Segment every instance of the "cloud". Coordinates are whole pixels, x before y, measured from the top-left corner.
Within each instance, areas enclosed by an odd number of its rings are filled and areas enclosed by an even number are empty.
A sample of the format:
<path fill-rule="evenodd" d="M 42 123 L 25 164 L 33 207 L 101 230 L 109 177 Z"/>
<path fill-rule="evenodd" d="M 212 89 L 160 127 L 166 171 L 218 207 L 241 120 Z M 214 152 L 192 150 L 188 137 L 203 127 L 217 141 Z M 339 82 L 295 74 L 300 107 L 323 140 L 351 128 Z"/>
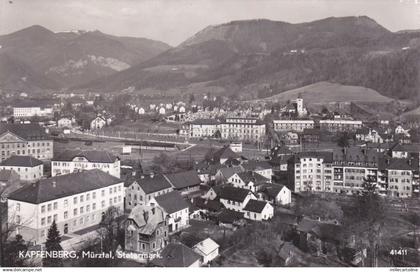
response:
<path fill-rule="evenodd" d="M 120 13 L 124 15 L 137 15 L 139 13 L 137 9 L 125 7 L 124 7 L 120 9 Z"/>

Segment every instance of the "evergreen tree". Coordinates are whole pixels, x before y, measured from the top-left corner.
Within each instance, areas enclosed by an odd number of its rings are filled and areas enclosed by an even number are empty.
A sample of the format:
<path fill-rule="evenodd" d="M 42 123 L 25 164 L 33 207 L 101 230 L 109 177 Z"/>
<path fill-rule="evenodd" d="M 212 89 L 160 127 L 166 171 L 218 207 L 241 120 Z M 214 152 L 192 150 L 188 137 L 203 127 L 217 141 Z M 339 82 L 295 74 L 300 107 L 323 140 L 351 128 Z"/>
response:
<path fill-rule="evenodd" d="M 55 219 L 48 231 L 48 234 L 46 244 L 46 251 L 48 252 L 61 251 L 63 250 L 60 244 L 61 240 L 61 237 L 56 224 Z M 62 260 L 58 258 L 54 258 L 50 257 L 47 256 L 43 261 L 43 266 L 48 267 L 52 267 L 63 266 Z"/>
<path fill-rule="evenodd" d="M 6 242 L 4 246 L 4 255 L 2 262 L 0 266 L 9 267 L 23 267 L 25 259 L 19 256 L 19 252 L 23 253 L 27 251 L 28 247 L 21 235 L 16 235 L 15 239 L 9 242 Z"/>

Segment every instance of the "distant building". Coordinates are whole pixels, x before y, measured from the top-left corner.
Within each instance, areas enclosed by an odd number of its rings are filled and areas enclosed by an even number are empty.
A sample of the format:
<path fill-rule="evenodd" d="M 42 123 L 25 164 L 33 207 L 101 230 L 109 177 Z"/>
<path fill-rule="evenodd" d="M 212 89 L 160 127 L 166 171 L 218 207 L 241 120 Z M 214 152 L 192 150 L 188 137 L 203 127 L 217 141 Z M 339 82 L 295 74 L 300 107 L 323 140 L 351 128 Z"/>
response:
<path fill-rule="evenodd" d="M 226 118 L 225 122 L 221 123 L 220 126 L 221 137 L 224 139 L 239 140 L 254 142 L 262 140 L 266 133 L 266 128 L 265 124 L 258 119 L 254 118 L 241 118 Z"/>
<path fill-rule="evenodd" d="M 48 230 L 54 220 L 57 224 L 58 229 L 61 234 L 65 235 L 86 229 L 100 223 L 103 214 L 109 207 L 114 206 L 122 211 L 124 194 L 123 181 L 103 172 L 99 170 L 92 170 L 40 180 L 35 183 L 27 185 L 10 194 L 8 198 L 9 224 L 17 224 L 16 232 L 23 236 L 24 240 L 38 244 L 45 243 L 47 236 Z"/>
<path fill-rule="evenodd" d="M 57 122 L 57 126 L 61 128 L 68 127 L 72 127 L 72 120 L 69 118 L 60 118 Z"/>
<path fill-rule="evenodd" d="M 32 156 L 33 157 L 42 160 L 47 160 L 53 158 L 53 139 L 47 134 L 45 129 L 36 124 L 8 124 L 0 123 L 0 162 L 14 155 Z"/>
<path fill-rule="evenodd" d="M 352 120 L 320 120 L 319 122 L 321 130 L 322 129 L 324 129 L 331 132 L 342 132 L 346 131 L 350 132 L 354 132 L 361 128 L 363 124 L 362 121 Z"/>
<path fill-rule="evenodd" d="M 166 114 L 166 109 L 164 107 L 160 107 L 158 111 L 159 114 L 164 115 Z"/>
<path fill-rule="evenodd" d="M 202 137 L 215 137 L 217 131 L 218 131 L 220 123 L 217 120 L 213 119 L 196 119 L 189 124 L 190 136 L 199 138 Z"/>
<path fill-rule="evenodd" d="M 156 258 L 151 261 L 151 266 L 164 267 L 199 267 L 201 264 L 201 255 L 195 252 L 191 249 L 185 245 L 181 243 L 169 243 L 161 253 L 160 258 Z"/>
<path fill-rule="evenodd" d="M 250 199 L 244 208 L 243 210 L 245 218 L 250 220 L 257 221 L 265 221 L 271 219 L 274 215 L 274 209 L 272 205 L 266 201 Z"/>
<path fill-rule="evenodd" d="M 90 127 L 92 131 L 93 130 L 102 129 L 103 127 L 107 125 L 107 121 L 102 117 L 99 116 L 97 117 L 91 121 Z"/>
<path fill-rule="evenodd" d="M 0 163 L 0 169 L 7 170 L 14 170 L 19 176 L 20 180 L 30 181 L 34 181 L 42 178 L 44 173 L 43 172 L 43 162 L 37 159 L 30 156 L 17 156 L 13 155 Z"/>
<path fill-rule="evenodd" d="M 255 193 L 260 189 L 263 184 L 272 182 L 269 179 L 255 172 L 249 171 L 245 171 L 247 172 L 241 172 L 233 174 L 232 176 L 227 179 L 227 183 L 228 183 L 235 187 L 247 189 Z"/>
<path fill-rule="evenodd" d="M 88 151 L 74 150 L 66 150 L 51 160 L 51 175 L 55 176 L 68 174 L 85 170 L 98 169 L 109 174 L 118 178 L 120 178 L 120 158 L 106 151 L 92 150 Z"/>
<path fill-rule="evenodd" d="M 215 192 L 219 200 L 227 209 L 239 212 L 242 212 L 248 202 L 252 199 L 256 200 L 257 199 L 254 194 L 249 189 L 239 188 L 231 186 L 224 186 L 219 189 L 217 188 Z"/>
<path fill-rule="evenodd" d="M 313 129 L 316 123 L 312 120 L 273 120 L 274 130 L 277 131 L 290 131 L 303 132 L 305 128 L 306 129 Z"/>
<path fill-rule="evenodd" d="M 208 264 L 210 262 L 219 256 L 219 247 L 220 247 L 215 241 L 210 238 L 208 238 L 193 246 L 193 251 L 194 251 L 202 256 L 202 261 L 200 262 L 204 265 Z"/>
<path fill-rule="evenodd" d="M 53 106 L 41 101 L 27 100 L 26 101 L 22 101 L 13 106 L 13 114 L 14 118 L 18 119 L 21 118 L 29 118 L 37 116 L 40 117 L 52 117 L 53 113 Z"/>
<path fill-rule="evenodd" d="M 287 205 L 291 204 L 292 199 L 291 198 L 291 190 L 289 189 L 285 186 L 280 184 L 272 183 L 266 183 L 268 184 L 263 184 L 258 192 L 259 198 L 263 200 L 269 201 L 271 203 L 278 205 Z"/>
<path fill-rule="evenodd" d="M 169 238 L 168 228 L 164 212 L 159 207 L 155 207 L 143 205 L 137 205 L 130 213 L 125 223 L 125 250 L 130 252 L 147 253 L 147 254 L 158 253 L 168 244 Z"/>

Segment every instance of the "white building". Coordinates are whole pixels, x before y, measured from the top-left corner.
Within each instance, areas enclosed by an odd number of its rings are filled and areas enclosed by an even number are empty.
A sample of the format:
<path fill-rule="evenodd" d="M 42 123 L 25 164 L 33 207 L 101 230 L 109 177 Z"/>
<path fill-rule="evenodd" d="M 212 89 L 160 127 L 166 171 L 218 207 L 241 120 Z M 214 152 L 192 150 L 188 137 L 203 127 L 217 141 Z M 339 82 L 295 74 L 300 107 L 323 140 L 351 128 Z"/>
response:
<path fill-rule="evenodd" d="M 363 124 L 362 121 L 352 120 L 320 120 L 320 128 L 331 132 L 332 132 L 355 131 L 361 128 Z"/>
<path fill-rule="evenodd" d="M 90 130 L 101 129 L 106 125 L 107 125 L 107 121 L 102 117 L 99 116 L 97 117 L 91 121 L 90 127 L 92 129 Z"/>
<path fill-rule="evenodd" d="M 120 178 L 120 159 L 112 154 L 106 151 L 90 150 L 91 151 L 70 150 L 66 150 L 56 157 L 51 161 L 51 176 L 63 175 L 81 171 L 85 170 L 98 169 L 109 174 L 118 178 Z"/>
<path fill-rule="evenodd" d="M 258 193 L 260 199 L 268 201 L 271 203 L 278 205 L 287 205 L 291 204 L 292 199 L 291 194 L 291 190 L 286 187 L 286 186 L 280 184 L 270 183 L 272 184 L 268 183 L 262 186 Z"/>
<path fill-rule="evenodd" d="M 61 128 L 66 127 L 71 127 L 72 125 L 72 120 L 68 118 L 60 118 L 57 122 L 57 126 Z"/>
<path fill-rule="evenodd" d="M 256 200 L 257 199 L 253 193 L 249 190 L 241 188 L 239 188 L 231 186 L 224 186 L 220 191 L 216 192 L 217 196 L 218 196 L 221 203 L 228 209 L 240 212 L 242 212 L 245 207 L 250 200 L 252 199 Z"/>
<path fill-rule="evenodd" d="M 194 251 L 202 256 L 202 260 L 201 262 L 204 266 L 219 256 L 219 246 L 215 241 L 210 238 L 208 238 L 198 243 L 192 247 L 193 251 Z"/>
<path fill-rule="evenodd" d="M 164 107 L 160 107 L 158 111 L 159 114 L 164 115 L 166 114 L 166 109 Z"/>
<path fill-rule="evenodd" d="M 265 201 L 251 199 L 243 209 L 244 215 L 245 218 L 250 220 L 257 221 L 265 221 L 271 219 L 274 215 L 274 210 L 273 206 L 269 203 Z"/>
<path fill-rule="evenodd" d="M 140 115 L 144 115 L 145 113 L 145 109 L 142 107 L 141 106 L 138 110 L 138 114 Z"/>
<path fill-rule="evenodd" d="M 114 206 L 123 212 L 124 185 L 121 180 L 98 170 L 92 170 L 70 174 L 37 181 L 36 183 L 26 185 L 9 195 L 8 200 L 8 223 L 17 226 L 16 233 L 22 235 L 24 240 L 39 244 L 44 243 L 47 237 L 48 231 L 53 221 L 56 222 L 59 232 L 64 235 L 73 233 L 91 227 L 100 223 L 103 214 L 109 207 Z"/>
<path fill-rule="evenodd" d="M 217 120 L 213 119 L 199 119 L 192 121 L 189 126 L 190 134 L 191 137 L 198 137 L 196 138 L 205 137 L 214 137 L 219 128 L 219 124 L 220 124 Z"/>
<path fill-rule="evenodd" d="M 252 141 L 250 142 L 260 141 L 264 137 L 266 133 L 266 129 L 265 125 L 259 119 L 253 118 L 241 118 L 226 118 L 226 121 L 220 124 L 220 129 L 221 135 L 223 139 L 239 140 Z"/>
<path fill-rule="evenodd" d="M 316 123 L 312 120 L 273 120 L 274 130 L 277 131 L 290 131 L 303 132 L 305 128 L 306 129 L 310 129 L 314 128 L 315 124 Z"/>
<path fill-rule="evenodd" d="M 176 233 L 183 229 L 189 227 L 189 204 L 182 198 L 181 194 L 177 191 L 173 191 L 168 193 L 154 197 L 150 200 L 149 205 L 153 206 L 154 205 L 158 206 L 165 212 L 165 216 L 168 216 L 167 225 L 168 223 L 168 230 L 170 234 Z"/>
<path fill-rule="evenodd" d="M 20 180 L 30 181 L 34 181 L 43 178 L 43 162 L 37 159 L 30 156 L 15 156 L 15 155 L 8 158 L 0 163 L 0 169 L 9 170 L 14 170 L 19 176 Z"/>
<path fill-rule="evenodd" d="M 28 118 L 36 116 L 41 117 L 52 117 L 53 113 L 53 107 L 40 102 L 30 101 L 25 101 L 14 106 L 13 109 L 13 114 L 14 118 L 18 119 L 21 118 Z"/>

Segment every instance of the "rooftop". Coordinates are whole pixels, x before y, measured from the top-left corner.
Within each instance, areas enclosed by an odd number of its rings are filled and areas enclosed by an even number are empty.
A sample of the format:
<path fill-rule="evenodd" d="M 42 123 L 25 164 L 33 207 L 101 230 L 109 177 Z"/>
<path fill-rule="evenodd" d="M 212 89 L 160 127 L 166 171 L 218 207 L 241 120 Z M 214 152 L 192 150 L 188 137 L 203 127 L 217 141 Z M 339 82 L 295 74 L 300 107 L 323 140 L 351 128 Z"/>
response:
<path fill-rule="evenodd" d="M 257 200 L 251 199 L 251 201 L 250 199 L 245 207 L 244 206 L 244 211 L 248 211 L 252 212 L 261 213 L 264 209 L 268 202 L 264 201 Z"/>
<path fill-rule="evenodd" d="M 163 210 L 169 214 L 171 214 L 180 211 L 189 207 L 188 203 L 186 202 L 178 191 L 172 191 L 172 192 L 155 197 L 155 199 L 159 206 L 163 208 Z"/>
<path fill-rule="evenodd" d="M 9 166 L 28 167 L 35 167 L 43 164 L 43 162 L 33 157 L 29 156 L 15 156 L 15 155 L 8 158 L 0 163 L 0 166 Z"/>
<path fill-rule="evenodd" d="M 100 150 L 89 150 L 85 151 L 81 150 L 66 150 L 53 159 L 53 161 L 73 161 L 75 158 L 80 157 L 84 158 L 90 162 L 105 163 L 113 163 L 120 158 L 118 158 L 118 157 L 109 152 Z"/>

